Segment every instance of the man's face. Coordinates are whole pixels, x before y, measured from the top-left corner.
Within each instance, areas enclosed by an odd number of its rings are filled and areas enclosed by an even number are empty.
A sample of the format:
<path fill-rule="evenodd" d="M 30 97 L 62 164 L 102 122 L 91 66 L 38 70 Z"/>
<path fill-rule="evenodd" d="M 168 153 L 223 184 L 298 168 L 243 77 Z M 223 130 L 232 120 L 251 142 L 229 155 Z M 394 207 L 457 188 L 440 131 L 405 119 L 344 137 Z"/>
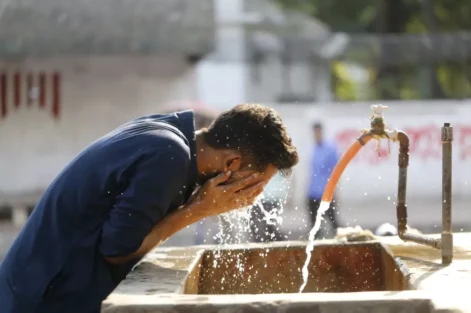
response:
<path fill-rule="evenodd" d="M 258 171 L 248 168 L 242 169 L 233 173 L 232 174 L 230 178 L 224 183 L 226 184 L 230 184 L 238 180 L 249 176 L 257 172 Z M 256 183 L 263 181 L 264 181 L 268 182 L 278 171 L 278 169 L 274 166 L 270 164 L 271 165 L 268 165 L 266 169 L 258 173 L 260 173 L 261 174 L 257 180 Z"/>
<path fill-rule="evenodd" d="M 278 171 L 276 167 L 272 165 L 267 166 L 267 168 L 262 171 L 258 171 L 255 169 L 251 168 L 250 161 L 242 156 L 240 153 L 229 150 L 226 151 L 220 150 L 213 153 L 207 154 L 205 160 L 205 169 L 199 173 L 198 182 L 199 185 L 203 185 L 210 179 L 224 172 L 229 171 L 233 172 L 231 176 L 225 184 L 229 184 L 239 179 L 247 177 L 256 172 L 262 173 L 257 181 L 258 182 L 270 180 Z M 242 161 L 243 157 L 245 161 Z"/>

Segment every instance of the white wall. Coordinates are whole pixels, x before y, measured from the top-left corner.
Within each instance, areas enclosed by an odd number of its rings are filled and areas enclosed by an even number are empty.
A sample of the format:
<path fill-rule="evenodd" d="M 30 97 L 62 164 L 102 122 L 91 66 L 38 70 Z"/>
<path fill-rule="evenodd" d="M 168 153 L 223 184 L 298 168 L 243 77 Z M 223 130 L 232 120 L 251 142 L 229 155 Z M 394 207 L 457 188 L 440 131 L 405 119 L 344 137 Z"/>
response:
<path fill-rule="evenodd" d="M 214 0 L 215 10 L 215 19 L 217 24 L 216 33 L 216 48 L 214 52 L 203 59 L 197 66 L 198 80 L 198 91 L 199 99 L 203 102 L 215 104 L 217 106 L 223 103 L 241 103 L 247 101 L 247 97 L 245 83 L 247 68 L 242 61 L 245 55 L 244 30 L 242 26 L 243 16 L 243 0 Z"/>
<path fill-rule="evenodd" d="M 390 106 L 385 115 L 387 127 L 401 129 L 407 132 L 411 139 L 408 185 L 408 199 L 441 199 L 441 128 L 445 122 L 450 122 L 454 129 L 453 156 L 453 199 L 471 200 L 471 101 L 465 102 L 444 101 L 440 102 L 398 102 L 382 103 Z M 359 135 L 362 128 L 368 128 L 371 114 L 369 107 L 370 103 L 346 103 L 319 106 L 311 105 L 273 105 L 280 112 L 299 150 L 301 161 L 295 172 L 296 203 L 304 208 L 310 157 L 313 147 L 313 138 L 310 125 L 315 121 L 324 122 L 326 137 L 338 141 L 341 151 L 345 151 Z M 395 201 L 397 191 L 398 163 L 397 159 L 398 145 L 391 142 L 391 152 L 389 156 L 387 140 L 380 145 L 381 159 L 375 150 L 375 142 L 373 141 L 366 145 L 345 171 L 339 186 L 339 197 L 354 205 L 374 201 Z"/>
<path fill-rule="evenodd" d="M 39 109 L 37 105 L 30 107 L 23 106 L 14 111 L 10 102 L 10 113 L 5 120 L 0 119 L 0 192 L 30 192 L 44 189 L 67 163 L 86 145 L 120 124 L 134 117 L 157 112 L 167 101 L 192 100 L 197 98 L 195 69 L 187 65 L 183 59 L 175 58 L 77 58 L 29 61 L 17 64 L 2 64 L 0 68 L 15 70 L 58 70 L 62 75 L 62 112 L 59 120 L 54 120 L 49 110 Z"/>
<path fill-rule="evenodd" d="M 243 10 L 249 0 L 215 0 L 215 10 L 217 26 L 216 35 L 216 51 L 208 56 L 198 64 L 198 88 L 199 100 L 212 104 L 219 109 L 226 109 L 228 103 L 259 102 L 277 102 L 283 91 L 300 95 L 308 95 L 317 101 L 327 101 L 331 99 L 330 76 L 330 68 L 326 62 L 320 62 L 315 65 L 304 62 L 294 62 L 287 69 L 283 69 L 280 57 L 283 47 L 283 43 L 278 36 L 266 31 L 247 30 L 246 26 L 250 24 L 251 20 L 266 16 L 280 15 L 281 11 L 268 0 L 263 0 L 258 3 L 261 7 L 256 6 L 250 11 Z M 248 61 L 247 45 L 248 39 L 253 35 L 267 40 L 267 45 L 276 47 L 271 54 L 267 54 L 265 60 L 256 67 Z M 290 91 L 286 87 L 284 76 L 289 79 Z M 254 71 L 258 73 L 259 79 L 254 79 Z M 265 9 L 271 8 L 270 13 Z"/>

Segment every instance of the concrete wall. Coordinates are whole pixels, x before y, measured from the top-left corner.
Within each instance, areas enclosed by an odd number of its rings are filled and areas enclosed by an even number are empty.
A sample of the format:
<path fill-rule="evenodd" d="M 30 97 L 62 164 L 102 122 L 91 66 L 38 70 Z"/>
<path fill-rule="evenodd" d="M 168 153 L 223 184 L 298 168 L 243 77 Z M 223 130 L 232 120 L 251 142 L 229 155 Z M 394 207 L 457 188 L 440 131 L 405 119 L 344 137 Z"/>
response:
<path fill-rule="evenodd" d="M 471 201 L 471 101 L 442 101 L 432 102 L 419 101 L 415 102 L 382 102 L 390 108 L 385 114 L 387 127 L 401 129 L 407 132 L 411 139 L 408 184 L 408 199 L 440 200 L 442 179 L 441 138 L 440 127 L 446 122 L 450 122 L 454 129 L 453 156 L 453 196 L 455 200 Z M 313 147 L 313 137 L 310 126 L 314 120 L 324 122 L 326 136 L 338 142 L 340 150 L 344 152 L 358 137 L 362 128 L 368 128 L 371 115 L 370 103 L 337 103 L 329 105 L 296 104 L 290 105 L 273 105 L 282 115 L 299 149 L 301 160 L 295 171 L 295 201 L 300 207 L 305 207 L 305 197 L 310 169 L 309 164 Z M 338 189 L 339 198 L 352 205 L 377 201 L 382 204 L 392 203 L 396 200 L 398 169 L 397 162 L 398 144 L 390 143 L 391 153 L 388 153 L 388 141 L 382 141 L 380 148 L 381 158 L 375 150 L 375 142 L 372 141 L 361 151 L 345 171 Z"/>
<path fill-rule="evenodd" d="M 125 121 L 141 115 L 158 112 L 161 107 L 170 101 L 195 99 L 197 95 L 195 69 L 186 64 L 182 58 L 131 58 L 117 57 L 104 59 L 98 58 L 77 58 L 46 60 L 32 60 L 16 64 L 0 64 L 0 69 L 25 72 L 42 70 L 46 72 L 56 70 L 60 72 L 62 77 L 61 96 L 61 118 L 54 119 L 48 107 L 42 108 L 33 103 L 30 107 L 23 105 L 15 109 L 9 96 L 9 113 L 6 118 L 0 120 L 0 192 L 31 192 L 44 189 L 70 160 L 89 143 Z"/>

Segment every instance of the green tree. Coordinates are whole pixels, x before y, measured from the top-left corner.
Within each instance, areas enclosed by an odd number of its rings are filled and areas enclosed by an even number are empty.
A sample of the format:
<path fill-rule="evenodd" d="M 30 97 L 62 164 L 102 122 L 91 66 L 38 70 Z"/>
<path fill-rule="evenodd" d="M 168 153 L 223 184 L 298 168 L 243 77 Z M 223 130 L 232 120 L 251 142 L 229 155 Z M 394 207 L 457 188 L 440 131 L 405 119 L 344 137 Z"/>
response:
<path fill-rule="evenodd" d="M 287 9 L 299 10 L 314 17 L 328 25 L 334 31 L 346 32 L 354 36 L 364 34 L 383 35 L 384 37 L 396 34 L 434 34 L 442 32 L 449 32 L 471 30 L 471 1 L 452 0 L 295 0 L 274 0 Z M 461 49 L 455 45 L 445 46 L 432 40 L 427 55 L 415 55 L 415 63 L 390 62 L 407 52 L 407 43 L 399 44 L 388 44 L 388 40 L 379 40 L 371 45 L 379 52 L 379 59 L 371 60 L 367 49 L 358 49 L 345 56 L 343 59 L 358 58 L 359 54 L 365 54 L 358 59 L 366 60 L 370 62 L 365 64 L 371 73 L 371 87 L 373 91 L 374 98 L 381 99 L 452 98 L 471 97 L 471 57 L 463 52 L 458 59 L 447 62 L 434 58 L 434 53 L 440 49 Z M 334 80 L 334 90 L 340 100 L 355 100 L 355 94 L 348 94 L 348 90 L 352 90 L 352 82 L 347 82 L 345 77 L 336 77 L 340 71 L 333 69 Z M 339 68 L 341 60 L 332 63 Z M 468 48 L 463 50 L 470 53 Z M 344 84 L 339 87 L 335 84 Z"/>
<path fill-rule="evenodd" d="M 375 15 L 375 4 L 378 0 L 356 0 L 352 1 L 332 0 L 276 0 L 283 8 L 298 10 L 310 15 L 329 25 L 333 31 L 337 31 L 353 33 L 358 32 L 362 33 L 367 31 Z"/>

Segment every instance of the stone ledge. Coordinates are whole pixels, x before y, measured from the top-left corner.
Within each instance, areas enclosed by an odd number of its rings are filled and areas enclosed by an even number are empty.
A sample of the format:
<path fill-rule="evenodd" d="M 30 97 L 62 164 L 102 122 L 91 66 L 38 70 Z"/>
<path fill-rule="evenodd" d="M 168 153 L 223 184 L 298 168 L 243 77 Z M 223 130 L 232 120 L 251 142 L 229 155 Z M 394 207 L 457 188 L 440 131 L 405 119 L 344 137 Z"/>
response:
<path fill-rule="evenodd" d="M 277 294 L 225 296 L 221 295 L 208 297 L 185 295 L 162 295 L 157 304 L 154 297 L 114 294 L 110 299 L 114 303 L 107 302 L 103 305 L 102 313 L 123 313 L 138 312 L 171 313 L 185 312 L 190 313 L 213 312 L 229 313 L 250 312 L 281 312 L 285 313 L 308 312 L 345 312 L 351 313 L 354 306 L 356 312 L 385 312 L 410 313 L 415 312 L 420 313 L 433 312 L 433 304 L 429 297 L 421 292 L 406 291 L 401 293 L 393 294 L 386 292 L 348 293 L 339 293 Z M 142 310 L 135 310 L 138 306 Z"/>
<path fill-rule="evenodd" d="M 408 279 L 416 290 L 404 291 L 331 293 L 306 293 L 242 295 L 187 295 L 181 294 L 184 283 L 198 259 L 205 250 L 215 249 L 214 245 L 183 248 L 157 248 L 145 258 L 120 286 L 113 292 L 103 304 L 103 312 L 225 312 L 303 312 L 307 310 L 311 312 L 352 312 L 353 305 L 356 312 L 379 312 L 380 308 L 390 312 L 471 312 L 471 305 L 467 291 L 471 277 L 471 233 L 455 234 L 454 261 L 450 266 L 441 266 L 440 251 L 413 243 L 403 242 L 398 237 L 389 237 L 381 238 L 377 241 L 387 248 L 397 261 L 405 267 Z M 263 244 L 250 244 L 226 246 L 222 249 L 234 249 L 239 248 L 250 249 L 305 246 L 306 242 L 297 241 L 295 242 L 278 242 Z M 318 242 L 318 245 L 340 244 L 332 239 Z M 442 292 L 445 285 L 447 293 Z"/>

